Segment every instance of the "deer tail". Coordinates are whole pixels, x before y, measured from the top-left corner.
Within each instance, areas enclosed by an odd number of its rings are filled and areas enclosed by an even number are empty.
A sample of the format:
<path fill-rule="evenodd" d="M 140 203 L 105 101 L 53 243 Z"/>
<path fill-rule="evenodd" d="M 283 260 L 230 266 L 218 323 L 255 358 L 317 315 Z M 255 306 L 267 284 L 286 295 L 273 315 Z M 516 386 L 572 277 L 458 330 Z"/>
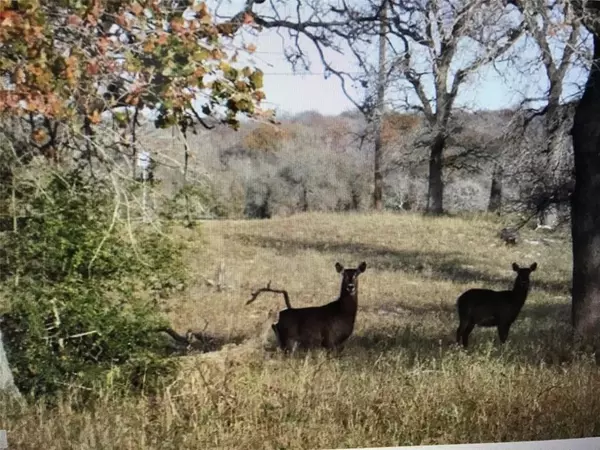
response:
<path fill-rule="evenodd" d="M 289 296 L 287 292 L 288 291 L 283 291 L 284 301 L 288 309 L 293 309 L 293 308 L 290 302 Z"/>

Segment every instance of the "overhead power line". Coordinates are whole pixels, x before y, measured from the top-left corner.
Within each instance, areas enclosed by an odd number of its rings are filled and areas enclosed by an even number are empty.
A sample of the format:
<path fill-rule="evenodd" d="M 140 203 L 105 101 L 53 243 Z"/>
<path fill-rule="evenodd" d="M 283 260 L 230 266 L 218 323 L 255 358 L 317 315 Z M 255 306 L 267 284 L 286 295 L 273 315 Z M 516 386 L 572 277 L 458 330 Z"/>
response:
<path fill-rule="evenodd" d="M 279 76 L 307 76 L 305 75 L 314 76 L 324 76 L 326 72 L 303 72 L 299 73 L 289 72 L 263 72 L 264 75 Z M 352 75 L 359 75 L 362 73 L 360 72 L 345 72 L 345 74 Z"/>

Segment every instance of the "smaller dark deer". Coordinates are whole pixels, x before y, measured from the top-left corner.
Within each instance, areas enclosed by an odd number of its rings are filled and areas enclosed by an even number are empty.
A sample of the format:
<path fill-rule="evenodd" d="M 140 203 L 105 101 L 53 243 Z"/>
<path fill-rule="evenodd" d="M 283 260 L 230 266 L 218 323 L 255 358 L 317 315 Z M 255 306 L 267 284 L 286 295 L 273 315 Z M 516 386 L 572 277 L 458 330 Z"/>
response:
<path fill-rule="evenodd" d="M 293 308 L 290 303 L 288 293 L 283 290 L 275 290 L 270 288 L 270 281 L 267 287 L 257 290 L 246 304 L 253 302 L 261 292 L 270 292 L 283 294 L 287 308 L 279 312 L 278 322 L 272 325 L 279 347 L 286 352 L 297 348 L 308 349 L 321 347 L 330 350 L 339 350 L 341 346 L 350 336 L 353 332 L 357 310 L 358 300 L 358 276 L 366 270 L 366 262 L 362 262 L 356 269 L 346 269 L 339 263 L 335 264 L 337 272 L 342 274 L 342 280 L 340 294 L 337 299 L 325 305 L 301 308 Z"/>
<path fill-rule="evenodd" d="M 530 274 L 538 267 L 535 261 L 529 268 L 520 268 L 515 262 L 511 266 L 517 274 L 512 290 L 498 291 L 477 288 L 468 290 L 459 296 L 457 300 L 457 307 L 460 322 L 457 331 L 456 339 L 458 344 L 462 343 L 465 349 L 468 345 L 468 339 L 475 326 L 486 327 L 497 327 L 499 338 L 502 344 L 506 341 L 511 325 L 515 321 L 523 306 L 528 295 L 530 284 Z"/>

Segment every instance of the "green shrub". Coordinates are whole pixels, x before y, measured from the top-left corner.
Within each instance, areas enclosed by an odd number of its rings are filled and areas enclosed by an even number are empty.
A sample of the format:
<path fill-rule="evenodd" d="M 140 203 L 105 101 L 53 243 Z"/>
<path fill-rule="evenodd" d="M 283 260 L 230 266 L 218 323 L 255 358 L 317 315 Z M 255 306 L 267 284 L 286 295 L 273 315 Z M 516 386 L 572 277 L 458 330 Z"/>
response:
<path fill-rule="evenodd" d="M 74 172 L 63 176 L 54 175 L 46 187 L 30 200 L 31 217 L 18 233 L 10 233 L 4 255 L 10 273 L 2 286 L 9 303 L 2 326 L 7 346 L 7 354 L 17 385 L 22 392 L 36 395 L 53 396 L 68 386 L 82 386 L 92 391 L 110 379 L 113 387 L 149 389 L 171 372 L 175 365 L 166 358 L 164 337 L 156 332 L 156 328 L 166 326 L 166 322 L 149 296 L 153 282 L 177 279 L 183 284 L 183 273 L 179 250 L 165 234 L 142 226 L 130 227 L 121 217 L 120 205 L 107 182 L 87 180 Z"/>
<path fill-rule="evenodd" d="M 195 183 L 181 187 L 171 199 L 166 204 L 162 212 L 162 216 L 169 219 L 184 220 L 188 219 L 192 221 L 204 217 L 223 217 L 227 215 L 224 206 L 219 200 L 213 186 L 208 183 Z"/>

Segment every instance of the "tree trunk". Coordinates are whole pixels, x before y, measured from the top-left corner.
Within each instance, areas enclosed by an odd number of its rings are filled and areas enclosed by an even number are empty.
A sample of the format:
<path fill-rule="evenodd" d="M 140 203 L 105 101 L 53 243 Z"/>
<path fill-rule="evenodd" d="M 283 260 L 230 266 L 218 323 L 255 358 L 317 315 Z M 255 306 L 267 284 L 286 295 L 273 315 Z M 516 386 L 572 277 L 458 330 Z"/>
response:
<path fill-rule="evenodd" d="M 17 197 L 17 193 L 16 178 L 11 168 L 10 172 L 11 174 L 11 207 L 13 219 L 13 228 L 12 230 L 15 236 L 18 236 L 19 229 L 18 218 Z M 20 277 L 21 269 L 21 262 L 20 253 L 17 246 L 16 257 L 16 266 L 14 269 L 15 276 L 14 278 L 14 282 L 15 288 L 19 286 Z M 1 347 L 0 351 L 2 351 Z"/>
<path fill-rule="evenodd" d="M 383 176 L 381 168 L 382 150 L 381 140 L 379 136 L 381 134 L 377 132 L 377 136 L 375 140 L 374 173 L 374 181 L 373 202 L 373 206 L 375 210 L 383 210 Z"/>
<path fill-rule="evenodd" d="M 438 133 L 435 137 L 430 147 L 428 191 L 427 208 L 426 210 L 428 214 L 439 215 L 443 214 L 443 193 L 444 189 L 443 180 L 443 170 L 442 157 L 445 144 L 445 138 L 442 133 Z"/>
<path fill-rule="evenodd" d="M 308 212 L 309 208 L 308 199 L 308 188 L 303 183 L 302 188 L 302 189 L 301 210 L 304 212 Z"/>
<path fill-rule="evenodd" d="M 556 195 L 562 174 L 561 171 L 563 167 L 563 152 L 567 151 L 566 147 L 561 141 L 561 131 L 560 124 L 562 120 L 560 114 L 558 101 L 551 101 L 547 115 L 553 115 L 546 118 L 546 146 L 543 150 L 545 157 L 545 168 L 540 168 L 543 174 L 544 180 L 540 184 L 547 191 L 543 193 L 549 197 L 547 202 L 540 205 L 537 217 L 538 226 L 551 227 L 557 226 L 558 218 L 558 211 Z M 550 94 L 556 96 L 555 92 Z"/>
<path fill-rule="evenodd" d="M 20 391 L 18 389 L 15 384 L 12 372 L 8 362 L 3 343 L 3 338 L 1 330 L 0 333 L 0 394 L 5 393 L 17 397 L 21 397 Z"/>
<path fill-rule="evenodd" d="M 490 192 L 490 197 L 488 207 L 488 212 L 500 214 L 501 210 L 502 196 L 502 184 L 503 170 L 501 164 L 496 164 L 493 171 L 492 176 L 492 180 Z"/>
<path fill-rule="evenodd" d="M 191 217 L 191 211 L 189 195 L 188 190 L 187 180 L 189 164 L 189 145 L 187 139 L 187 134 L 184 129 L 182 132 L 184 147 L 184 156 L 183 179 L 183 184 L 182 188 L 184 193 L 185 217 L 185 227 L 192 228 L 194 224 Z"/>
<path fill-rule="evenodd" d="M 576 337 L 586 339 L 597 338 L 600 330 L 600 203 L 598 199 L 600 195 L 600 36 L 594 35 L 593 43 L 594 47 L 593 60 L 583 96 L 576 109 L 572 131 L 575 169 L 575 186 L 571 201 L 573 261 L 572 298 L 572 319 Z"/>
<path fill-rule="evenodd" d="M 136 107 L 133 119 L 132 128 L 131 138 L 132 158 L 133 162 L 132 167 L 132 180 L 136 180 L 137 173 L 136 172 L 138 160 L 137 162 L 138 155 L 137 152 L 137 146 L 136 127 L 138 116 L 139 109 Z"/>
<path fill-rule="evenodd" d="M 375 139 L 374 170 L 374 180 L 373 205 L 375 210 L 383 210 L 383 178 L 382 167 L 383 153 L 382 130 L 384 117 L 386 73 L 385 75 L 386 51 L 387 0 L 384 0 L 381 11 L 380 33 L 379 40 L 379 59 L 377 93 L 377 103 Z"/>

